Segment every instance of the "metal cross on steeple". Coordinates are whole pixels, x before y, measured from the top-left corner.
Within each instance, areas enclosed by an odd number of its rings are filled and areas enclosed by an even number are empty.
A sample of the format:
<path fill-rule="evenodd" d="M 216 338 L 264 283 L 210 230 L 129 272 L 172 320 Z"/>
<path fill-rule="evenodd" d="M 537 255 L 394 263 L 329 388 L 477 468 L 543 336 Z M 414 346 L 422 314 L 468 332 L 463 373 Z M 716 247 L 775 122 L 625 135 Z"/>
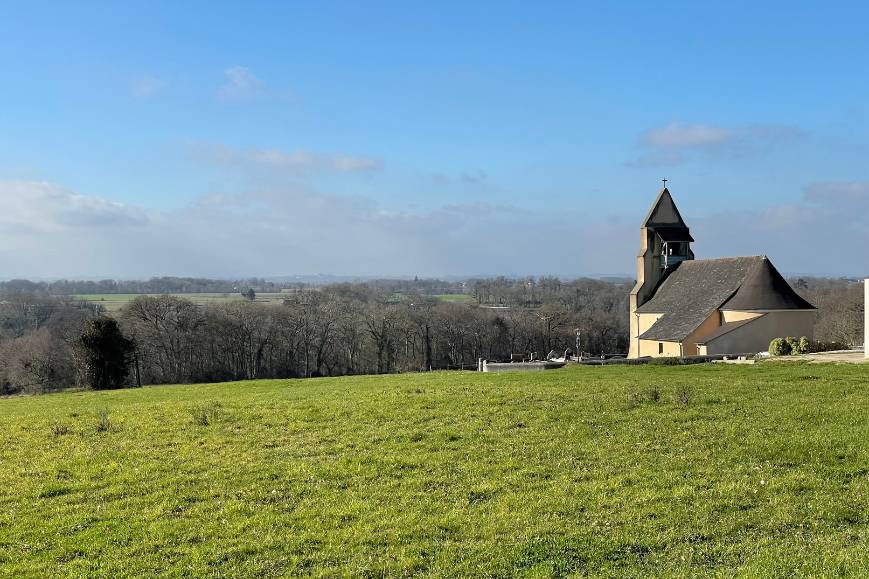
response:
<path fill-rule="evenodd" d="M 669 179 L 663 178 L 662 180 L 664 188 L 666 188 L 666 184 L 668 180 Z"/>

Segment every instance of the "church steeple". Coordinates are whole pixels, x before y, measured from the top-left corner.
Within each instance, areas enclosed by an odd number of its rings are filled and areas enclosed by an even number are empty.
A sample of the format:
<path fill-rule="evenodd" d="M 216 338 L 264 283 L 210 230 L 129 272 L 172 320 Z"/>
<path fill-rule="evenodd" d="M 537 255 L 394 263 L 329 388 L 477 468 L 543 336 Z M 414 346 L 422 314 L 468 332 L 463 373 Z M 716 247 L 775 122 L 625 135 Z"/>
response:
<path fill-rule="evenodd" d="M 641 244 L 637 259 L 637 280 L 630 297 L 631 325 L 631 336 L 639 335 L 635 313 L 637 308 L 650 299 L 659 283 L 669 270 L 673 269 L 682 261 L 695 259 L 690 244 L 694 241 L 666 185 L 659 193 L 641 226 Z"/>
<path fill-rule="evenodd" d="M 687 226 L 674 202 L 669 190 L 665 187 L 661 190 L 646 217 L 641 228 L 641 250 L 638 259 L 642 258 L 642 271 L 638 268 L 638 283 L 641 278 L 648 282 L 654 277 L 656 283 L 664 271 L 680 262 L 694 257 L 690 244 L 694 241 Z M 647 256 L 650 251 L 653 263 L 648 263 Z"/>
<path fill-rule="evenodd" d="M 642 227 L 668 226 L 673 227 L 681 227 L 688 229 L 677 208 L 667 187 L 665 187 L 659 193 L 655 201 L 649 211 L 643 223 Z"/>

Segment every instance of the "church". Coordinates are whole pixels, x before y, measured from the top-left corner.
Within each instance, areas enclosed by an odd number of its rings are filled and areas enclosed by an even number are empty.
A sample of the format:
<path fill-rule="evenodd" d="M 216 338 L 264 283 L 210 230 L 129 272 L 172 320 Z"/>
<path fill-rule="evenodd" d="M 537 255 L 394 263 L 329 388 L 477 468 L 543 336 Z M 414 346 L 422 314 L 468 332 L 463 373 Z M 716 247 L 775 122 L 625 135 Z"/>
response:
<path fill-rule="evenodd" d="M 642 225 L 640 251 L 637 257 L 637 282 L 630 295 L 630 358 L 733 354 L 766 351 L 772 338 L 791 336 L 812 338 L 816 309 L 795 292 L 766 256 L 737 257 L 695 260 L 691 245 L 693 239 L 666 186 L 659 194 Z"/>

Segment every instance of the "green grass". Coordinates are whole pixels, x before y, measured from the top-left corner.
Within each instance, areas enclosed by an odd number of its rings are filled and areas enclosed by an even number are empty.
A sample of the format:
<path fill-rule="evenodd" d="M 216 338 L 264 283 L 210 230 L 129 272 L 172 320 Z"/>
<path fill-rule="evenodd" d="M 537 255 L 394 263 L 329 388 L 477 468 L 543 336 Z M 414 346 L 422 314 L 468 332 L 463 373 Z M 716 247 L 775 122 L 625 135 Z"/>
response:
<path fill-rule="evenodd" d="M 141 295 L 154 296 L 167 295 L 165 294 L 78 294 L 71 297 L 76 299 L 102 305 L 108 313 L 116 313 L 131 301 Z M 238 293 L 176 293 L 171 295 L 189 300 L 198 305 L 205 305 L 233 301 L 239 301 L 245 299 Z M 281 304 L 285 300 L 292 294 L 276 292 L 277 293 L 257 293 L 256 302 Z"/>
<path fill-rule="evenodd" d="M 466 294 L 440 294 L 431 296 L 439 300 L 447 302 L 469 304 L 475 303 L 475 299 L 472 295 Z"/>
<path fill-rule="evenodd" d="M 80 392 L 0 400 L 0 576 L 250 575 L 393 576 L 619 575 L 724 576 L 864 575 L 869 565 L 869 379 L 866 367 L 768 363 L 754 366 L 626 367 L 572 368 L 532 374 L 450 373 L 160 387 L 110 392 Z"/>

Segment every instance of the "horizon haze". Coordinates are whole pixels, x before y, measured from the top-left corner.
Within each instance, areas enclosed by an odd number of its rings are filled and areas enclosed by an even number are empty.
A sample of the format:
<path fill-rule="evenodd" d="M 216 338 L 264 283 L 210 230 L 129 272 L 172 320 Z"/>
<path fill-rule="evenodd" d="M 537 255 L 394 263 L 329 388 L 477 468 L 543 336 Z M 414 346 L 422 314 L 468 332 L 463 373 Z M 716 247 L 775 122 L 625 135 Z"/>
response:
<path fill-rule="evenodd" d="M 568 2 L 440 4 L 330 2 L 307 6 L 253 2 L 236 6 L 202 3 L 83 3 L 1 4 L 0 33 L 16 53 L 5 61 L 6 82 L 0 98 L 0 256 L 3 278 L 146 278 L 163 275 L 226 278 L 328 275 L 352 277 L 467 277 L 489 271 L 493 275 L 623 276 L 633 271 L 642 219 L 665 179 L 695 239 L 697 258 L 766 254 L 784 274 L 866 276 L 869 220 L 869 77 L 862 73 L 869 50 L 866 4 L 806 5 L 736 2 L 714 8 L 685 2 L 590 7 Z"/>

